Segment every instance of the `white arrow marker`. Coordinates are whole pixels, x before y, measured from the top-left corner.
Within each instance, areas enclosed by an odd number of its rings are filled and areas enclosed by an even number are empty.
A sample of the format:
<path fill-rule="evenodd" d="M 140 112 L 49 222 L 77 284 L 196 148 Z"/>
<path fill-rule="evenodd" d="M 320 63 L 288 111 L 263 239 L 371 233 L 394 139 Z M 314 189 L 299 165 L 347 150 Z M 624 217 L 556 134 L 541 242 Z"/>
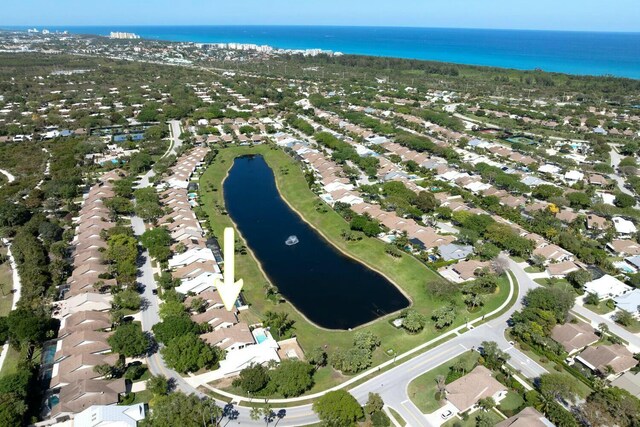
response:
<path fill-rule="evenodd" d="M 241 279 L 236 282 L 234 280 L 234 263 L 235 247 L 234 232 L 233 228 L 229 227 L 224 229 L 224 240 L 223 244 L 224 258 L 224 264 L 223 281 L 219 278 L 214 278 L 214 285 L 218 291 L 226 309 L 232 311 L 242 288 L 243 284 L 243 280 Z"/>

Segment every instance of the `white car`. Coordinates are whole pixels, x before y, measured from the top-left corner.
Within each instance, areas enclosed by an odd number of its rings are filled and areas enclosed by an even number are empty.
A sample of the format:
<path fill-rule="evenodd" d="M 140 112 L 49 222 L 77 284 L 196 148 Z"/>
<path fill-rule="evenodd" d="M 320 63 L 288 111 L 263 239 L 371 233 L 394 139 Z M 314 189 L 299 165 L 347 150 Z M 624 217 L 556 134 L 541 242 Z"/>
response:
<path fill-rule="evenodd" d="M 444 419 L 446 419 L 452 416 L 453 414 L 454 413 L 450 410 L 447 410 L 441 414 L 441 418 Z"/>

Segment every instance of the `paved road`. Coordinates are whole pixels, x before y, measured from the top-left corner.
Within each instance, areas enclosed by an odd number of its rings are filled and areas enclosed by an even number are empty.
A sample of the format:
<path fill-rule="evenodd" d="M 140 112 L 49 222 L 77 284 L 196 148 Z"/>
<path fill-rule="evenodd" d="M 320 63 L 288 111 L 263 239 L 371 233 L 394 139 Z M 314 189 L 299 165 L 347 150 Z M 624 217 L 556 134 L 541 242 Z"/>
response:
<path fill-rule="evenodd" d="M 609 317 L 601 316 L 584 307 L 577 302 L 572 309 L 575 313 L 591 322 L 592 326 L 597 327 L 598 324 L 603 323 L 607 324 L 611 332 L 629 343 L 632 351 L 636 352 L 640 351 L 640 336 L 639 336 L 628 331 L 609 319 Z M 524 282 L 526 287 L 533 288 L 538 286 L 524 271 L 519 265 L 512 266 L 512 271 L 516 276 L 521 287 Z"/>
<path fill-rule="evenodd" d="M 173 120 L 169 122 L 170 138 L 171 144 L 168 150 L 163 154 L 162 158 L 166 157 L 170 155 L 176 155 L 177 151 L 182 145 L 183 141 L 179 138 L 182 134 L 181 124 L 179 120 Z M 150 179 L 156 174 L 152 169 L 140 178 L 138 182 L 137 188 L 144 188 L 150 186 Z"/>
<path fill-rule="evenodd" d="M 396 410 L 407 422 L 410 427 L 435 426 L 411 401 L 408 392 L 408 385 L 416 377 L 473 348 L 479 347 L 482 341 L 495 341 L 511 355 L 510 364 L 528 378 L 535 378 L 547 371 L 508 343 L 504 335 L 508 320 L 513 312 L 521 307 L 521 298 L 527 290 L 538 285 L 531 281 L 521 268 L 511 260 L 510 264 L 519 283 L 519 293 L 518 302 L 500 317 L 459 335 L 433 349 L 419 355 L 408 361 L 365 382 L 350 391 L 361 403 L 365 403 L 370 392 L 380 393 L 386 404 Z M 139 281 L 144 287 L 143 297 L 148 301 L 148 305 L 142 313 L 142 326 L 144 331 L 150 331 L 153 325 L 159 321 L 158 310 L 158 297 L 151 292 L 156 286 L 148 253 L 144 251 L 144 262 L 141 267 Z M 193 393 L 204 396 L 180 377 L 176 372 L 168 368 L 158 353 L 147 358 L 150 373 L 164 375 L 168 378 L 173 378 L 178 389 L 188 394 Z M 279 427 L 298 426 L 316 423 L 318 420 L 310 405 L 302 405 L 285 409 L 287 415 L 277 423 Z M 249 408 L 236 406 L 237 418 L 223 422 L 226 426 L 248 425 L 263 426 L 264 422 L 250 420 Z M 174 152 L 181 145 L 179 122 L 170 122 L 174 144 L 168 152 Z M 144 224 L 140 218 L 133 216 L 132 227 L 137 235 L 144 233 Z M 139 186 L 149 186 L 150 172 L 141 179 Z M 280 409 L 277 402 L 272 402 L 272 406 L 276 412 Z M 224 406 L 223 402 L 215 400 L 219 406 Z"/>
<path fill-rule="evenodd" d="M 370 392 L 380 393 L 386 404 L 398 412 L 411 427 L 427 427 L 438 425 L 439 415 L 428 417 L 424 414 L 411 402 L 408 387 L 409 383 L 418 376 L 473 348 L 478 348 L 482 341 L 495 341 L 512 356 L 508 363 L 528 378 L 536 378 L 547 371 L 508 343 L 504 335 L 508 320 L 514 311 L 521 308 L 521 297 L 530 289 L 538 286 L 534 281 L 524 280 L 519 286 L 519 295 L 517 303 L 500 317 L 459 335 L 440 345 L 416 357 L 357 386 L 350 391 L 360 403 L 365 403 Z M 315 417 L 309 405 L 287 408 L 287 416 L 278 424 L 284 426 L 302 425 L 315 422 Z M 514 262 L 510 260 L 510 265 L 517 279 L 522 280 L 527 274 Z M 246 418 L 247 411 L 241 410 L 239 421 L 244 425 L 253 425 L 250 419 Z M 279 408 L 274 404 L 274 409 Z"/>
<path fill-rule="evenodd" d="M 618 189 L 623 193 L 631 196 L 635 198 L 635 193 L 626 187 L 626 183 L 625 179 L 616 172 L 617 168 L 624 156 L 623 156 L 617 151 L 616 146 L 612 145 L 610 152 L 610 159 L 611 165 L 614 169 L 614 173 L 610 174 L 608 178 L 615 180 L 617 184 Z M 635 209 L 640 209 L 640 203 L 636 203 Z"/>

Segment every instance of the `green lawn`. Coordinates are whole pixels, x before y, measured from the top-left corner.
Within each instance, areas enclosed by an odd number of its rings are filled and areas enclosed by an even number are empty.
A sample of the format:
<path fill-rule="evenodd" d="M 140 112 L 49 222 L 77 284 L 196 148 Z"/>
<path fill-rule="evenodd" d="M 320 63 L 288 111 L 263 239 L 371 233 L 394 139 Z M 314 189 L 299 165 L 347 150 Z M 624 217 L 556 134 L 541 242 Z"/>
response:
<path fill-rule="evenodd" d="M 610 300 L 603 300 L 597 305 L 585 304 L 584 307 L 598 314 L 603 315 L 611 312 L 615 308 L 612 308 L 607 305 L 607 301 L 612 301 Z"/>
<path fill-rule="evenodd" d="M 424 413 L 428 414 L 433 412 L 442 406 L 440 401 L 436 400 L 435 396 L 437 389 L 436 377 L 442 375 L 446 378 L 451 366 L 453 366 L 457 361 L 465 359 L 465 360 L 478 359 L 480 355 L 476 352 L 467 352 L 421 375 L 410 382 L 408 386 L 408 394 L 413 403 Z"/>
<path fill-rule="evenodd" d="M 405 420 L 403 418 L 397 411 L 390 407 L 389 406 L 389 410 L 395 420 L 403 427 L 407 425 Z"/>
<path fill-rule="evenodd" d="M 8 259 L 7 261 L 0 265 L 0 316 L 7 316 L 11 310 L 13 295 L 11 292 L 13 286 L 12 273 Z M 0 372 L 0 376 L 16 373 L 18 368 L 18 364 L 21 359 L 20 352 L 15 350 L 10 346 L 1 371 Z M 7 249 L 3 246 L 0 250 L 0 254 L 5 255 L 7 254 Z"/>
<path fill-rule="evenodd" d="M 13 299 L 13 295 L 11 292 L 13 286 L 12 273 L 8 259 L 5 263 L 0 264 L 0 316 L 7 316 L 11 309 Z M 7 249 L 3 247 L 0 250 L 0 254 L 5 255 L 7 254 Z"/>
<path fill-rule="evenodd" d="M 509 391 L 504 399 L 500 403 L 498 408 L 502 411 L 512 411 L 516 410 L 521 407 L 524 403 L 523 398 L 519 394 L 512 391 Z"/>
<path fill-rule="evenodd" d="M 478 410 L 469 416 L 467 420 L 460 419 L 456 417 L 448 421 L 441 426 L 443 427 L 451 427 L 455 426 L 466 427 L 476 427 L 476 418 L 479 413 Z M 488 412 L 492 420 L 494 425 L 504 420 L 497 412 L 492 410 Z"/>
<path fill-rule="evenodd" d="M 131 404 L 144 403 L 148 403 L 152 399 L 153 395 L 150 391 L 146 390 L 142 390 L 144 391 L 137 392 L 135 393 L 135 397 L 133 403 Z"/>
<path fill-rule="evenodd" d="M 526 273 L 539 273 L 544 271 L 545 270 L 541 268 L 536 266 L 529 266 L 524 269 Z"/>
<path fill-rule="evenodd" d="M 8 352 L 0 373 L 0 377 L 8 375 L 18 373 L 18 364 L 23 358 L 19 350 L 15 350 L 12 346 L 8 346 Z"/>
<path fill-rule="evenodd" d="M 233 163 L 235 157 L 248 154 L 261 154 L 272 169 L 282 196 L 308 222 L 314 226 L 336 247 L 369 266 L 374 266 L 408 295 L 414 308 L 427 316 L 440 304 L 424 291 L 427 281 L 444 280 L 412 256 L 406 254 L 397 260 L 385 253 L 385 243 L 377 239 L 367 238 L 357 242 L 345 242 L 340 235 L 342 231 L 348 228 L 348 224 L 332 209 L 317 210 L 320 199 L 309 189 L 301 167 L 290 157 L 279 149 L 266 145 L 252 147 L 233 147 L 220 149 L 219 153 L 211 165 L 200 178 L 200 200 L 216 236 L 221 236 L 224 228 L 233 225 L 224 208 L 223 188 L 222 183 Z M 352 343 L 354 331 L 324 330 L 310 323 L 288 303 L 276 304 L 265 299 L 264 289 L 268 282 L 250 251 L 245 255 L 236 255 L 236 270 L 238 277 L 243 279 L 245 284 L 243 292 L 251 306 L 249 310 L 242 312 L 242 320 L 253 323 L 262 319 L 262 313 L 271 310 L 287 312 L 295 322 L 295 332 L 303 348 L 308 349 L 326 345 L 328 352 L 337 347 L 348 347 Z M 382 339 L 382 348 L 394 348 L 398 353 L 402 353 L 441 334 L 430 322 L 420 334 L 410 335 L 393 327 L 385 317 L 355 329 L 371 331 Z M 508 287 L 502 282 L 500 288 L 481 310 L 469 314 L 459 298 L 459 314 L 455 324 L 444 331 L 486 314 L 502 303 L 508 293 Z M 374 365 L 388 359 L 383 350 L 377 350 L 374 354 Z"/>

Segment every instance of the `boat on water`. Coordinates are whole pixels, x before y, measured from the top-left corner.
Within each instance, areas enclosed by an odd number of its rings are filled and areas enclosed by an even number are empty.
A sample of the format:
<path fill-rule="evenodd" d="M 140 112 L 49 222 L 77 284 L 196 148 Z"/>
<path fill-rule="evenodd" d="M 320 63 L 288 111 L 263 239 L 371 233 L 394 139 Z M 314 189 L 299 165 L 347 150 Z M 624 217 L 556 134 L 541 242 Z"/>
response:
<path fill-rule="evenodd" d="M 288 246 L 292 246 L 297 244 L 298 242 L 299 244 L 299 240 L 296 235 L 291 235 L 286 239 L 285 244 Z"/>

